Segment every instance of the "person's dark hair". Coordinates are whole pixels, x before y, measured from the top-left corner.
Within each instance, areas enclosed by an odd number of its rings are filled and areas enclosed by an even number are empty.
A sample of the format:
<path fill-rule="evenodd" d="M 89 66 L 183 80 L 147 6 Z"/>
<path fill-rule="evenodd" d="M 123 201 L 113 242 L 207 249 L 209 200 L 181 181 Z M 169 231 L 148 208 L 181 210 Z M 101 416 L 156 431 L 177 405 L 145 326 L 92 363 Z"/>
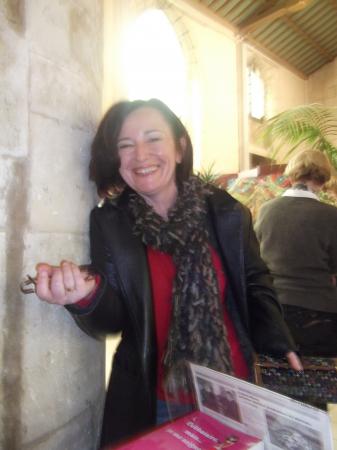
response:
<path fill-rule="evenodd" d="M 90 180 L 95 181 L 99 196 L 106 196 L 108 191 L 123 188 L 125 184 L 119 173 L 120 163 L 117 146 L 117 142 L 120 131 L 127 116 L 132 112 L 142 107 L 150 107 L 159 111 L 170 127 L 173 134 L 177 150 L 182 152 L 182 161 L 176 167 L 176 180 L 178 185 L 189 178 L 192 173 L 193 167 L 193 150 L 190 137 L 185 127 L 181 121 L 167 105 L 158 99 L 151 99 L 149 100 L 122 101 L 113 105 L 105 114 L 99 125 L 91 147 L 91 158 L 89 168 L 89 174 Z M 180 139 L 184 138 L 186 145 L 184 149 L 181 148 Z"/>

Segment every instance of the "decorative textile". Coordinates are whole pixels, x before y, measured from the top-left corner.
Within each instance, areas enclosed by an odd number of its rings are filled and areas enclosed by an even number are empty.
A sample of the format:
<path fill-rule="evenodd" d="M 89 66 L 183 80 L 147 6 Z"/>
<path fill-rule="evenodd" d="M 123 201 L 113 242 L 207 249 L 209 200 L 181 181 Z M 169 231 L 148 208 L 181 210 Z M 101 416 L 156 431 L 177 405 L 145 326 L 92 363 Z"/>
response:
<path fill-rule="evenodd" d="M 255 221 L 258 216 L 261 206 L 266 202 L 274 198 L 282 196 L 285 190 L 291 187 L 290 180 L 285 175 L 275 174 L 270 175 L 245 178 L 237 178 L 231 181 L 228 186 L 228 192 L 235 198 L 249 208 Z M 333 191 L 328 189 L 327 191 L 320 191 L 318 194 L 318 199 L 322 202 L 336 206 L 337 204 L 336 195 L 333 194 Z"/>
<path fill-rule="evenodd" d="M 228 187 L 228 192 L 239 201 L 247 206 L 251 212 L 254 220 L 255 220 L 262 205 L 267 201 L 281 195 L 290 185 L 289 179 L 280 174 L 272 174 L 272 175 L 244 178 L 238 178 L 231 183 Z"/>
<path fill-rule="evenodd" d="M 302 357 L 301 361 L 305 370 L 299 372 L 291 369 L 285 358 L 274 358 L 264 355 L 259 355 L 255 364 L 255 380 L 257 384 L 272 390 L 304 402 L 317 406 L 328 402 L 337 403 L 337 371 L 336 366 L 337 362 L 337 358 L 313 357 Z"/>
<path fill-rule="evenodd" d="M 191 361 L 227 373 L 232 373 L 232 367 L 226 329 L 224 323 L 217 279 L 211 257 L 206 221 L 207 210 L 206 205 L 206 198 L 211 192 L 202 181 L 195 177 L 191 177 L 188 181 L 184 182 L 179 192 L 176 204 L 169 212 L 167 222 L 161 217 L 135 192 L 130 195 L 129 207 L 135 219 L 134 230 L 135 235 L 140 236 L 145 245 L 153 247 L 163 252 L 171 254 L 177 271 L 173 286 L 172 297 L 173 308 L 166 352 L 163 361 L 165 370 L 175 384 L 173 389 L 185 387 L 186 381 L 183 376 L 185 361 Z"/>

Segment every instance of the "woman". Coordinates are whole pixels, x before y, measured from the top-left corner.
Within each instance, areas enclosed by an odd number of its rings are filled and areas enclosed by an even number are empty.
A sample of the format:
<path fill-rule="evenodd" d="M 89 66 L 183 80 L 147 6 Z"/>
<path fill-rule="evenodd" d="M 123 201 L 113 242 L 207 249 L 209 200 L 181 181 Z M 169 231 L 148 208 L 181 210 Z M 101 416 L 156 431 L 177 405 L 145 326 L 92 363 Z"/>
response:
<path fill-rule="evenodd" d="M 192 145 L 187 131 L 176 115 L 161 101 L 154 99 L 147 101 L 121 102 L 113 106 L 103 118 L 93 142 L 90 175 L 102 196 L 113 188 L 121 193 L 114 198 L 106 198 L 103 206 L 94 208 L 91 214 L 90 232 L 92 269 L 98 276 L 87 278 L 74 263 L 64 262 L 57 269 L 42 263 L 38 267 L 37 295 L 45 301 L 66 305 L 82 329 L 95 336 L 121 332 L 122 338 L 114 358 L 113 368 L 106 399 L 102 438 L 102 445 L 128 437 L 168 418 L 165 414 L 165 390 L 173 373 L 181 389 L 183 361 L 188 360 L 244 378 L 251 377 L 253 352 L 258 351 L 288 356 L 294 367 L 300 368 L 293 343 L 281 315 L 266 267 L 260 258 L 249 212 L 224 191 L 209 187 L 192 175 Z"/>
<path fill-rule="evenodd" d="M 337 356 L 337 290 L 334 276 L 337 272 L 337 208 L 319 201 L 317 193 L 330 178 L 331 168 L 329 161 L 323 153 L 313 150 L 306 150 L 295 155 L 288 163 L 285 173 L 290 179 L 292 187 L 284 192 L 282 197 L 271 200 L 262 206 L 256 224 L 255 230 L 261 245 L 261 254 L 272 274 L 278 297 L 283 306 L 286 321 L 298 346 L 301 354 L 309 356 Z"/>

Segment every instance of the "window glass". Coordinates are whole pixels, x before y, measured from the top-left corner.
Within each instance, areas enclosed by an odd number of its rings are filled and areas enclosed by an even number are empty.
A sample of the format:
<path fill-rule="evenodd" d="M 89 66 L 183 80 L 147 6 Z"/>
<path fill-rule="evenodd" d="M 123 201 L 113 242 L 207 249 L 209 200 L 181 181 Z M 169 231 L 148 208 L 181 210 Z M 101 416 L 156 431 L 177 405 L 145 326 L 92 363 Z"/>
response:
<path fill-rule="evenodd" d="M 184 117 L 186 113 L 187 96 L 187 72 L 185 59 L 175 31 L 163 11 L 155 9 L 149 9 L 140 15 L 126 31 L 124 38 L 123 55 L 123 71 L 128 93 L 129 99 L 148 99 L 154 97 L 160 98 L 180 116 Z"/>
<path fill-rule="evenodd" d="M 265 88 L 263 79 L 259 71 L 251 67 L 248 71 L 249 80 L 248 78 L 249 107 L 250 117 L 260 120 L 265 116 Z"/>

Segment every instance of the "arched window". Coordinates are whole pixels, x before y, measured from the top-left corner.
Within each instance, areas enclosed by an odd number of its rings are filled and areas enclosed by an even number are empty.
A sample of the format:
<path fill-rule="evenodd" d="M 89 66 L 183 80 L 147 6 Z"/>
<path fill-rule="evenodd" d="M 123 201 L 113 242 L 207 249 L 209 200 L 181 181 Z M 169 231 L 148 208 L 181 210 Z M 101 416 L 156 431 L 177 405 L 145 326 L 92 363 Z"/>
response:
<path fill-rule="evenodd" d="M 186 113 L 187 97 L 187 69 L 183 52 L 175 32 L 167 17 L 162 10 L 150 9 L 142 13 L 129 27 L 124 35 L 123 56 L 123 75 L 129 99 L 148 99 L 154 97 L 159 98 L 170 106 L 180 117 L 184 117 Z"/>

